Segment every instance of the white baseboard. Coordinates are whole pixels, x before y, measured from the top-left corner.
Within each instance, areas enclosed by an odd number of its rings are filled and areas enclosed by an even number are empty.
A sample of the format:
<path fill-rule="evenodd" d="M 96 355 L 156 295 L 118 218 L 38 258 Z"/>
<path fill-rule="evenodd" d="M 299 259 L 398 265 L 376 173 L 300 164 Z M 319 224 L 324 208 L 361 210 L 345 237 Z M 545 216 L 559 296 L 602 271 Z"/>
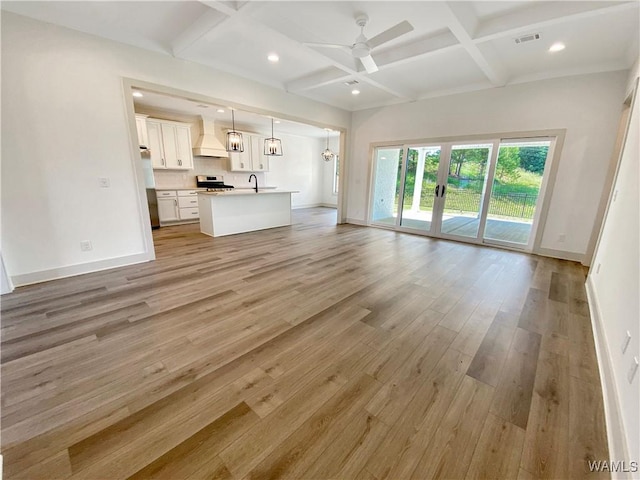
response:
<path fill-rule="evenodd" d="M 539 247 L 536 251 L 531 252 L 538 255 L 543 256 L 566 260 L 578 262 L 583 263 L 585 255 L 582 253 L 573 252 L 551 249 Z"/>
<path fill-rule="evenodd" d="M 613 461 L 630 460 L 624 425 L 622 420 L 620 403 L 616 387 L 612 364 L 605 332 L 603 326 L 597 296 L 591 281 L 591 276 L 587 276 L 586 289 L 594 339 L 603 395 L 604 409 L 609 451 L 609 459 Z M 631 475 L 621 472 L 614 478 L 631 479 Z"/>
<path fill-rule="evenodd" d="M 292 209 L 301 209 L 308 208 L 323 207 L 336 209 L 337 205 L 322 203 L 315 203 L 311 204 L 307 204 L 292 206 Z"/>
<path fill-rule="evenodd" d="M 357 219 L 350 218 L 346 218 L 346 223 L 358 225 L 363 226 L 368 226 L 368 225 L 365 221 Z"/>
<path fill-rule="evenodd" d="M 88 273 L 150 261 L 155 258 L 154 252 L 150 253 L 143 253 L 108 259 L 98 261 L 72 265 L 51 269 L 12 276 L 11 280 L 16 287 L 78 275 Z"/>

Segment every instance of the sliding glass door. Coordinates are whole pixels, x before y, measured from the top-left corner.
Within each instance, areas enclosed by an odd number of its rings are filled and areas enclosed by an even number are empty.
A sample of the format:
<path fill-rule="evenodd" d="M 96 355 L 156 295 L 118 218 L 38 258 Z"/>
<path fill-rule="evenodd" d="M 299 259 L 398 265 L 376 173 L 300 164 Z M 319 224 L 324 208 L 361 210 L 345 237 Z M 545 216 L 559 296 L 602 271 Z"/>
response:
<path fill-rule="evenodd" d="M 436 189 L 439 183 L 439 173 L 441 157 L 441 146 L 424 146 L 422 147 L 409 147 L 407 150 L 406 171 L 404 183 L 402 211 L 400 225 L 407 228 L 411 228 L 431 233 L 434 226 L 434 207 L 436 203 Z"/>
<path fill-rule="evenodd" d="M 489 243 L 504 243 L 525 246 L 530 243 L 532 229 L 551 142 L 551 140 L 542 140 L 536 141 L 524 140 L 501 141 L 499 149 L 492 186 L 483 238 Z"/>
<path fill-rule="evenodd" d="M 389 148 L 376 149 L 373 191 L 372 212 L 371 218 L 372 223 L 384 226 L 395 226 L 398 222 L 400 191 L 403 168 L 403 149 L 400 147 L 387 147 Z"/>
<path fill-rule="evenodd" d="M 375 149 L 371 207 L 371 222 L 376 225 L 469 242 L 495 244 L 524 249 L 531 248 L 544 176 L 548 165 L 547 158 L 553 142 L 551 138 L 495 140 L 481 142 L 464 142 L 383 147 Z"/>
<path fill-rule="evenodd" d="M 477 238 L 481 219 L 482 205 L 486 187 L 489 162 L 491 156 L 493 144 L 460 145 L 452 145 L 446 180 L 443 186 L 444 210 L 442 220 L 441 234 L 471 238 Z"/>

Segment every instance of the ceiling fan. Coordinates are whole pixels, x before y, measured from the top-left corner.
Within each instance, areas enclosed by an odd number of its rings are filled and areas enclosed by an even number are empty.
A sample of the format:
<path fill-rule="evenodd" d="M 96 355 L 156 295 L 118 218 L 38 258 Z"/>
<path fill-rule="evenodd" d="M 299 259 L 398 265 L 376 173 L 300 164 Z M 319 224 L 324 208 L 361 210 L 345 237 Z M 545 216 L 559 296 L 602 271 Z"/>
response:
<path fill-rule="evenodd" d="M 356 39 L 354 44 L 349 45 L 318 43 L 304 43 L 306 46 L 341 49 L 349 53 L 355 58 L 359 59 L 362 64 L 368 73 L 373 73 L 379 70 L 371 55 L 371 51 L 375 48 L 381 45 L 412 31 L 413 27 L 409 22 L 405 20 L 375 36 L 370 39 L 365 38 L 363 30 L 369 19 L 367 15 L 361 14 L 356 17 L 356 23 L 361 29 L 360 35 Z"/>

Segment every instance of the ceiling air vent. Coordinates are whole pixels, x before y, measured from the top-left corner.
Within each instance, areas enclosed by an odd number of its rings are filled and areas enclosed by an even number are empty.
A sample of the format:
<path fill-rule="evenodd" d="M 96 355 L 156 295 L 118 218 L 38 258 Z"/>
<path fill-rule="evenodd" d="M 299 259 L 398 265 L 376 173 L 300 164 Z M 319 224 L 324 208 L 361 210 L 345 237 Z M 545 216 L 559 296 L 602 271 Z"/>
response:
<path fill-rule="evenodd" d="M 533 41 L 538 40 L 542 37 L 541 36 L 538 32 L 533 34 L 528 34 L 514 39 L 516 44 L 526 43 L 529 42 Z"/>
<path fill-rule="evenodd" d="M 348 86 L 352 86 L 357 84 L 360 83 L 356 80 L 350 80 L 343 83 Z"/>

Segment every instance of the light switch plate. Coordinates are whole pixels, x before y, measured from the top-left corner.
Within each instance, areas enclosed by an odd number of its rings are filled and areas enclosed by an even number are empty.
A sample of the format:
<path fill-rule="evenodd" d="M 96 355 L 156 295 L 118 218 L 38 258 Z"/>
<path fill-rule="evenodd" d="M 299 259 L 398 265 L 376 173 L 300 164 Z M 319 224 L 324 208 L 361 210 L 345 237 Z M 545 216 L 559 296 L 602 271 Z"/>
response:
<path fill-rule="evenodd" d="M 110 182 L 109 178 L 101 177 L 103 178 L 99 178 L 99 184 L 101 188 L 109 188 L 110 186 Z"/>

